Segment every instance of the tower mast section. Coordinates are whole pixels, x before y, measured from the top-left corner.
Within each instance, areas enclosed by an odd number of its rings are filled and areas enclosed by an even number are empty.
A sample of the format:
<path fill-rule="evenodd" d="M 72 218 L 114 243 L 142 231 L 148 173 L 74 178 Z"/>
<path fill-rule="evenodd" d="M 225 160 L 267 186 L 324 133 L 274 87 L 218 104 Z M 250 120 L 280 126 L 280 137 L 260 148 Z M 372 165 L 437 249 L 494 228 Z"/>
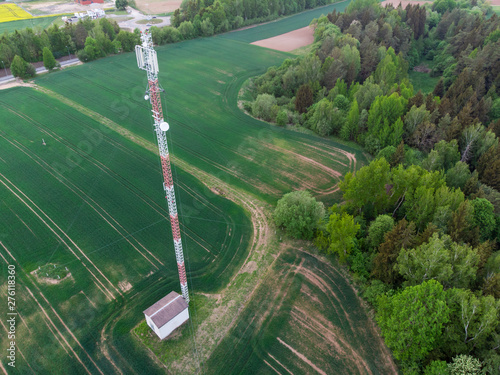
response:
<path fill-rule="evenodd" d="M 147 72 L 148 84 L 148 91 L 145 98 L 151 102 L 154 122 L 154 130 L 156 134 L 164 181 L 163 185 L 168 203 L 168 207 L 179 276 L 182 295 L 186 302 L 189 303 L 189 297 L 181 237 L 171 167 L 166 134 L 169 128 L 168 123 L 164 121 L 160 94 L 162 90 L 159 88 L 158 79 L 158 64 L 156 51 L 154 49 L 151 34 L 148 29 L 141 34 L 141 45 L 136 45 L 136 54 L 138 67 Z"/>

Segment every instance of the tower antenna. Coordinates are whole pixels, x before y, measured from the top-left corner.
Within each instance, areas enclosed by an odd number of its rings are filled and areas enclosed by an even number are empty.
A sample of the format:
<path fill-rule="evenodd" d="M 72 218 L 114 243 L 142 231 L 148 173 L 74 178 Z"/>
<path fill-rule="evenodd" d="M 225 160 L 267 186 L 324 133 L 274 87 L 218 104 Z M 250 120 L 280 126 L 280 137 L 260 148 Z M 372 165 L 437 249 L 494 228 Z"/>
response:
<path fill-rule="evenodd" d="M 152 36 L 147 28 L 141 35 L 141 40 L 142 44 L 135 47 L 138 67 L 147 72 L 148 84 L 148 89 L 145 94 L 144 99 L 149 100 L 152 106 L 152 110 L 154 122 L 154 130 L 156 134 L 164 181 L 163 185 L 168 203 L 168 207 L 179 276 L 182 295 L 187 304 L 189 301 L 189 297 L 183 252 L 177 208 L 169 154 L 167 142 L 166 133 L 169 129 L 169 124 L 164 120 L 160 94 L 162 90 L 159 88 L 158 77 L 159 70 L 158 65 L 157 54 L 153 47 Z"/>

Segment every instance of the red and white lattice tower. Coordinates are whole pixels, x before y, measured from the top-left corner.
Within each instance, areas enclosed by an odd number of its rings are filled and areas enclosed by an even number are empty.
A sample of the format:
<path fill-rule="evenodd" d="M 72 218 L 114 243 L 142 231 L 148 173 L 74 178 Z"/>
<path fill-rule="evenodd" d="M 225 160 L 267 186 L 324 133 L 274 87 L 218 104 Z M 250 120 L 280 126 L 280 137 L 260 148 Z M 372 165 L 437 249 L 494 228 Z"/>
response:
<path fill-rule="evenodd" d="M 138 67 L 147 72 L 148 84 L 148 91 L 144 99 L 149 100 L 152 106 L 152 110 L 154 122 L 154 129 L 156 133 L 164 180 L 163 185 L 168 202 L 168 206 L 173 237 L 182 295 L 185 301 L 189 303 L 189 297 L 180 230 L 176 201 L 169 155 L 166 134 L 169 128 L 168 123 L 164 121 L 160 94 L 161 90 L 158 83 L 158 67 L 157 54 L 153 47 L 151 33 L 147 30 L 141 34 L 142 45 L 136 45 L 136 54 Z"/>

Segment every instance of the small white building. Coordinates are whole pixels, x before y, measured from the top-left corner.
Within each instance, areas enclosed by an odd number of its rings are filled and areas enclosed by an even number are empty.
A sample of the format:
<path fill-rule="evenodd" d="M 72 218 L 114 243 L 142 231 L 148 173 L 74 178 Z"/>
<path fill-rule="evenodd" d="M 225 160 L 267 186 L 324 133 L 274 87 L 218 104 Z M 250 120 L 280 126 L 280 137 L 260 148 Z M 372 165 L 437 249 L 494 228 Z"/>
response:
<path fill-rule="evenodd" d="M 162 340 L 172 333 L 176 328 L 180 326 L 189 319 L 188 305 L 182 296 L 173 291 L 166 296 L 144 311 L 146 321 L 149 326 L 156 334 Z"/>
<path fill-rule="evenodd" d="M 93 9 L 94 13 L 95 13 L 97 18 L 104 18 L 105 16 L 105 11 L 101 9 Z"/>

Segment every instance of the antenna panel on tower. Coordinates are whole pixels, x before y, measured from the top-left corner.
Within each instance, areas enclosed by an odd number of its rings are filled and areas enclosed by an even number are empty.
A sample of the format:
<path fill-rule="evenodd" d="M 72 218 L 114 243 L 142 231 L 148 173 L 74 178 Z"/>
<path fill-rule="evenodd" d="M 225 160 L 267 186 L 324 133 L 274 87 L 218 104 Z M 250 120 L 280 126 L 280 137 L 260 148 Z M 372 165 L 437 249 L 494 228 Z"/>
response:
<path fill-rule="evenodd" d="M 139 45 L 137 45 L 135 46 L 137 62 L 139 68 L 145 70 L 146 70 L 144 58 L 143 47 Z"/>
<path fill-rule="evenodd" d="M 158 64 L 157 55 L 156 51 L 153 49 L 148 49 L 147 48 L 146 53 L 149 54 L 148 62 L 152 65 L 148 68 L 150 68 L 152 73 L 157 74 L 158 74 L 159 70 Z"/>

